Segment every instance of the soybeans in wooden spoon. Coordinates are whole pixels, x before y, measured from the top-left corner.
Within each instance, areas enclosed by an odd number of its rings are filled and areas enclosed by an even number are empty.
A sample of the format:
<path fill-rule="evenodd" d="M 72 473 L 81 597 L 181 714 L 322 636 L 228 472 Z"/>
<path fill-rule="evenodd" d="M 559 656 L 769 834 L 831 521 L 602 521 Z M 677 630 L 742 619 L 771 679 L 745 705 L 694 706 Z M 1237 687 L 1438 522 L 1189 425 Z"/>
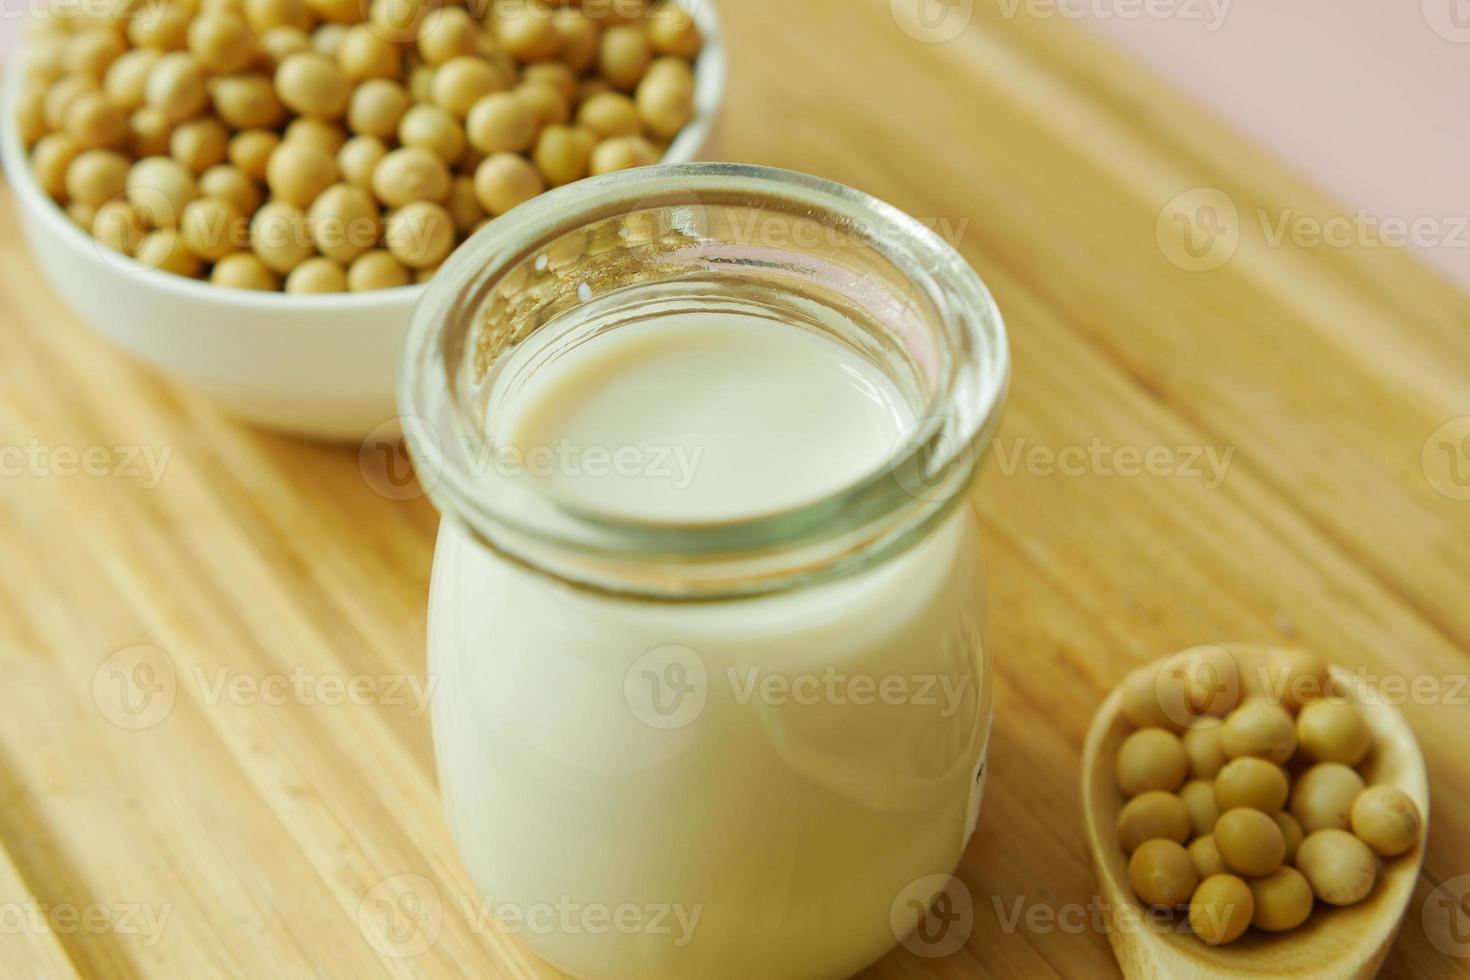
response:
<path fill-rule="evenodd" d="M 1422 818 L 1417 837 L 1405 853 L 1385 858 L 1367 898 L 1340 908 L 1318 900 L 1308 920 L 1289 932 L 1269 933 L 1253 929 L 1229 945 L 1209 946 L 1190 933 L 1185 914 L 1146 909 L 1129 881 L 1129 859 L 1119 842 L 1119 819 L 1125 803 L 1117 769 L 1120 746 L 1141 722 L 1181 733 L 1192 726 L 1215 724 L 1209 716 L 1224 716 L 1243 700 L 1256 694 L 1296 711 L 1320 692 L 1304 691 L 1292 668 L 1293 651 L 1257 646 L 1225 645 L 1194 649 L 1151 665 L 1108 696 L 1093 722 L 1084 747 L 1083 774 L 1084 819 L 1102 901 L 1109 912 L 1109 939 L 1127 977 L 1283 977 L 1365 978 L 1373 976 L 1386 955 L 1413 890 L 1423 858 L 1428 795 L 1423 757 L 1402 715 L 1381 700 L 1363 680 L 1335 667 L 1330 669 L 1330 691 L 1353 706 L 1366 728 L 1368 749 L 1356 767 L 1366 786 L 1398 789 L 1413 802 Z M 1217 767 L 1225 762 L 1213 738 L 1192 737 L 1185 740 L 1191 766 Z M 1296 782 L 1303 768 L 1300 758 L 1286 764 Z M 1283 837 L 1291 822 L 1282 815 Z M 1248 738 L 1256 733 L 1248 729 L 1235 735 Z M 1195 828 L 1186 835 L 1199 843 Z"/>

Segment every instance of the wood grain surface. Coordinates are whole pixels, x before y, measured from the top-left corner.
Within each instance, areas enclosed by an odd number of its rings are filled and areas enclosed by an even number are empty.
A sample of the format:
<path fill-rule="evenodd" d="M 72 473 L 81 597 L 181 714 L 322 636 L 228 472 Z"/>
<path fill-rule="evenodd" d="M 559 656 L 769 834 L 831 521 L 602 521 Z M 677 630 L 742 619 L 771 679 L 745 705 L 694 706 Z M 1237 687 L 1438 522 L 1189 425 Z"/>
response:
<path fill-rule="evenodd" d="M 1369 676 L 1418 682 L 1403 711 L 1426 751 L 1433 811 L 1425 868 L 1385 976 L 1464 977 L 1470 914 L 1433 890 L 1470 871 L 1470 601 L 1470 442 L 1470 326 L 1470 302 L 1399 248 L 1271 240 L 1274 226 L 1344 210 L 1064 18 L 1027 19 L 1027 6 L 978 2 L 966 31 L 936 44 L 909 37 L 885 0 L 721 3 L 733 63 L 721 155 L 823 174 L 881 196 L 948 232 L 992 287 L 1009 322 L 1016 369 L 1005 425 L 975 496 L 985 524 L 998 711 L 983 820 L 959 873 L 974 906 L 964 949 L 939 959 L 896 950 L 870 976 L 1113 976 L 1080 824 L 1079 755 L 1091 712 L 1129 667 L 1201 641 L 1302 642 Z M 530 977 L 550 974 L 521 944 L 463 913 L 473 896 L 437 804 L 428 722 L 405 678 L 422 682 L 425 599 L 437 515 L 424 499 L 392 500 L 355 452 L 249 430 L 104 345 L 40 281 L 17 234 L 8 194 L 0 205 L 0 448 L 0 976 Z M 1196 259 L 1176 246 L 1184 225 L 1224 234 Z"/>

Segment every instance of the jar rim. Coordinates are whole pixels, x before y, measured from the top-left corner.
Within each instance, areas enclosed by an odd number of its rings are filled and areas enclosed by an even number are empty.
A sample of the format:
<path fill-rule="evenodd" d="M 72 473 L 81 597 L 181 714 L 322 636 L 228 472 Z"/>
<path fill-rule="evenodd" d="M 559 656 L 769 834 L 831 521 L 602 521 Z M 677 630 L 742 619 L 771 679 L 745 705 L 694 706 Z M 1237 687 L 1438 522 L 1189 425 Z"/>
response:
<path fill-rule="evenodd" d="M 1010 356 L 1002 317 L 984 282 L 954 247 L 921 221 L 859 190 L 799 172 L 743 164 L 697 163 L 644 167 L 586 179 L 539 196 L 492 221 L 451 253 L 414 309 L 397 380 L 399 418 L 422 485 L 443 516 L 460 522 L 479 540 L 525 566 L 594 590 L 674 599 L 724 597 L 783 590 L 793 584 L 843 573 L 858 564 L 905 546 L 965 495 L 975 465 L 997 427 L 1010 375 Z M 817 498 L 771 512 L 719 520 L 662 523 L 585 508 L 508 479 L 490 481 L 468 464 L 486 440 L 455 389 L 466 331 L 501 277 L 557 238 L 597 220 L 634 210 L 705 199 L 701 195 L 794 207 L 881 232 L 873 247 L 919 288 L 960 344 L 933 400 L 904 441 L 881 467 Z"/>

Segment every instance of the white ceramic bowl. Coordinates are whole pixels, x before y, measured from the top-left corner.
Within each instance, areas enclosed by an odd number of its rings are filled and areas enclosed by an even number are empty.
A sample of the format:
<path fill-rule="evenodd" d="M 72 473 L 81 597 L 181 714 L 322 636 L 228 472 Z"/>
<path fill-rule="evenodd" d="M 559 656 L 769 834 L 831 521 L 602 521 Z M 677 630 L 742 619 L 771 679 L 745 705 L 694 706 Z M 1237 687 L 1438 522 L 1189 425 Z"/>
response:
<path fill-rule="evenodd" d="M 148 268 L 104 247 L 78 228 L 35 182 L 17 129 L 15 106 L 22 70 L 21 52 L 10 59 L 0 124 L 0 160 L 18 203 L 22 226 L 36 261 L 49 283 L 77 314 L 120 347 L 214 399 L 228 411 L 252 423 L 296 434 L 330 440 L 357 440 L 394 416 L 395 367 L 414 305 L 426 287 L 418 285 L 364 293 L 302 296 L 228 289 Z M 718 20 L 710 0 L 682 0 L 694 16 L 707 42 L 696 67 L 695 117 L 670 146 L 664 162 L 690 162 L 706 151 L 724 94 L 725 59 Z M 495 235 L 494 221 L 478 234 Z"/>

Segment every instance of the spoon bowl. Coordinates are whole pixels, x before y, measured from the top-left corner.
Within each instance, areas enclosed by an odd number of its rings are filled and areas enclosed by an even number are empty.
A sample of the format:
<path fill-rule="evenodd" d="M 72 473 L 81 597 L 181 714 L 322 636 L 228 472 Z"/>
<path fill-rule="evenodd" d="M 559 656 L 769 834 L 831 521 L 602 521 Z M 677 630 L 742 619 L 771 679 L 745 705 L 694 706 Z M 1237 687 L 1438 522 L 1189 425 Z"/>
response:
<path fill-rule="evenodd" d="M 1167 914 L 1143 907 L 1129 885 L 1128 859 L 1118 842 L 1117 817 L 1125 801 L 1114 777 L 1118 748 L 1134 727 L 1122 711 L 1123 687 L 1113 689 L 1097 712 L 1084 744 L 1082 786 L 1085 827 L 1101 899 L 1108 914 L 1108 936 L 1125 978 L 1306 977 L 1342 980 L 1373 977 L 1387 954 L 1411 896 L 1422 865 L 1428 818 L 1428 786 L 1423 757 L 1411 730 L 1398 711 L 1378 698 L 1365 680 L 1333 666 L 1334 689 L 1346 694 L 1360 709 L 1373 737 L 1373 749 L 1359 769 L 1367 785 L 1393 785 L 1415 801 L 1424 819 L 1419 841 L 1410 852 L 1384 861 L 1372 893 L 1358 905 L 1337 908 L 1318 901 L 1309 920 L 1293 931 L 1270 935 L 1253 929 L 1233 944 L 1212 948 L 1190 934 L 1183 912 Z M 1218 647 L 1234 660 L 1242 676 L 1264 677 L 1277 648 L 1228 644 Z M 1147 668 L 1160 672 L 1168 658 Z"/>

